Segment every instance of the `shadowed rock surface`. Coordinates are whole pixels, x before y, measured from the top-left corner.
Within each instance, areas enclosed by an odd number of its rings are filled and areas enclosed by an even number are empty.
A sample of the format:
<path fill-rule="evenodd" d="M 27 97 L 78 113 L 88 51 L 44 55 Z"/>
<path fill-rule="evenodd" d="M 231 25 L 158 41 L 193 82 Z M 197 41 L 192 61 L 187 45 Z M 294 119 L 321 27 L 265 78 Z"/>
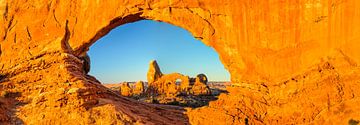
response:
<path fill-rule="evenodd" d="M 90 63 L 91 64 L 89 55 L 87 54 L 83 55 L 80 55 L 80 58 L 83 62 L 83 69 L 86 74 L 88 74 L 90 70 L 90 65 L 91 67 Z"/>
<path fill-rule="evenodd" d="M 356 123 L 360 118 L 359 101 L 360 71 L 360 43 L 360 0 L 316 0 L 312 1 L 300 0 L 189 0 L 118 0 L 90 1 L 54 0 L 0 0 L 0 90 L 12 93 L 18 93 L 11 98 L 1 98 L 0 117 L 1 123 L 21 122 L 28 124 L 144 124 L 185 124 L 189 122 L 193 124 L 312 124 L 343 124 Z M 86 52 L 91 45 L 115 27 L 144 19 L 163 21 L 184 28 L 205 44 L 215 49 L 226 69 L 230 72 L 232 86 L 227 88 L 228 94 L 221 94 L 218 100 L 210 102 L 209 106 L 193 109 L 189 109 L 185 116 L 182 109 L 146 104 L 122 97 L 99 84 L 97 80 L 85 75 L 83 68 L 83 61 L 79 58 L 81 54 Z"/>

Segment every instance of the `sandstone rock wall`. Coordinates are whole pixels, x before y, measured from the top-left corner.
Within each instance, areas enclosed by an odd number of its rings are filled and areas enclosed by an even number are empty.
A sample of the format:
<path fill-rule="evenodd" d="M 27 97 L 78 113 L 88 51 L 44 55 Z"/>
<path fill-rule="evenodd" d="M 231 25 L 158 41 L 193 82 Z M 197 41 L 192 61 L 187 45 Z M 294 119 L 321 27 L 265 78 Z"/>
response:
<path fill-rule="evenodd" d="M 359 88 L 360 38 L 360 0 L 316 0 L 312 1 L 300 0 L 187 0 L 138 0 L 134 1 L 122 0 L 91 1 L 51 0 L 1 0 L 0 5 L 0 66 L 1 84 L 10 84 L 14 87 L 2 87 L 0 90 L 12 91 L 22 93 L 16 99 L 24 105 L 15 107 L 19 110 L 16 115 L 24 122 L 30 124 L 34 121 L 43 121 L 50 124 L 61 117 L 70 121 L 79 122 L 79 120 L 71 120 L 67 112 L 71 112 L 75 116 L 89 116 L 85 118 L 77 118 L 88 120 L 84 123 L 98 122 L 99 117 L 93 118 L 87 114 L 91 112 L 96 112 L 109 121 L 125 123 L 144 122 L 152 122 L 157 123 L 168 120 L 170 124 L 175 122 L 169 110 L 168 114 L 148 119 L 141 117 L 152 112 L 133 113 L 121 107 L 127 104 L 145 107 L 140 109 L 148 111 L 152 106 L 138 104 L 118 97 L 121 101 L 114 102 L 113 94 L 109 93 L 94 80 L 89 80 L 82 70 L 82 62 L 78 57 L 84 54 L 93 43 L 114 28 L 121 25 L 144 19 L 163 21 L 183 28 L 191 32 L 193 36 L 214 49 L 219 53 L 222 62 L 231 75 L 231 80 L 234 85 L 227 89 L 231 92 L 226 95 L 222 95 L 219 100 L 212 103 L 207 107 L 189 111 L 188 115 L 192 124 L 209 122 L 230 123 L 291 123 L 332 122 L 347 123 L 350 119 L 359 120 L 359 111 L 354 104 L 359 103 L 358 98 L 360 93 L 355 89 Z M 115 106 L 111 112 L 101 111 L 107 107 Z M 100 105 L 95 108 L 88 108 L 98 104 L 100 99 L 105 105 Z M 49 115 L 45 113 L 57 111 L 57 115 Z M 37 113 L 38 110 L 44 110 L 44 113 Z M 63 107 L 59 111 L 54 107 Z M 227 107 L 219 109 L 219 105 Z"/>

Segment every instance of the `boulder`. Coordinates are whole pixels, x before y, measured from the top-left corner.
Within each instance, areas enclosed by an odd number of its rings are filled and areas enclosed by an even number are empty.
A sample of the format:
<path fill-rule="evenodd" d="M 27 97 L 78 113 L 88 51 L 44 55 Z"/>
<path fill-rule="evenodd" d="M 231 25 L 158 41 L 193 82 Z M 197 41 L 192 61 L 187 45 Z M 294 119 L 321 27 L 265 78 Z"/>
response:
<path fill-rule="evenodd" d="M 144 82 L 143 81 L 139 81 L 135 83 L 133 91 L 133 95 L 142 95 L 145 91 Z"/>
<path fill-rule="evenodd" d="M 120 91 L 119 89 L 121 95 L 124 96 L 131 96 L 132 94 L 132 89 L 129 84 L 128 82 L 125 82 L 121 83 L 120 87 Z"/>
<path fill-rule="evenodd" d="M 209 87 L 206 84 L 207 79 L 205 80 L 206 79 L 203 79 L 207 77 L 205 76 L 206 75 L 200 76 L 198 75 L 196 78 L 194 85 L 193 85 L 191 90 L 193 95 L 211 95 L 211 91 Z M 206 77 L 202 77 L 204 76 Z"/>
<path fill-rule="evenodd" d="M 199 74 L 195 77 L 199 79 L 199 82 L 201 82 L 205 84 L 207 84 L 208 80 L 207 76 L 204 74 Z M 195 82 L 196 82 L 196 81 L 195 80 Z"/>

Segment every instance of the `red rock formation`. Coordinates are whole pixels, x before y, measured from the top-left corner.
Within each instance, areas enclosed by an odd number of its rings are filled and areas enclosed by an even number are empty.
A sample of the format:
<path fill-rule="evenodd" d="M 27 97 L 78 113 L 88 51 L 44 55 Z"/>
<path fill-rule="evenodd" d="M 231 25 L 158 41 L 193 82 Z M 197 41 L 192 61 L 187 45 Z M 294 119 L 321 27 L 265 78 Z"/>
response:
<path fill-rule="evenodd" d="M 175 97 L 181 93 L 185 94 L 198 95 L 209 95 L 211 94 L 210 89 L 206 84 L 208 80 L 206 76 L 202 74 L 197 75 L 196 80 L 192 84 L 189 77 L 178 73 L 166 74 L 162 74 L 158 65 L 155 61 L 151 61 L 150 64 L 148 75 L 147 74 L 148 81 L 152 81 L 149 84 L 149 90 L 148 94 L 151 94 L 151 92 L 162 95 L 166 95 L 166 97 Z M 178 86 L 176 82 L 176 81 L 181 79 L 181 81 Z"/>
<path fill-rule="evenodd" d="M 169 74 L 161 75 L 163 76 L 159 78 L 154 82 L 153 83 L 151 87 L 150 85 L 149 88 L 152 87 L 152 89 L 154 89 L 157 94 L 164 94 L 168 96 L 169 97 L 174 97 L 179 94 L 181 89 L 179 84 L 179 87 L 176 83 L 177 78 L 178 79 L 182 79 L 184 81 L 188 81 L 188 77 L 178 73 L 171 73 L 173 74 Z M 181 82 L 180 84 L 182 84 Z"/>
<path fill-rule="evenodd" d="M 158 109 L 151 105 L 143 104 L 120 97 L 98 84 L 95 80 L 88 79 L 83 72 L 83 62 L 77 57 L 86 52 L 91 45 L 115 27 L 128 23 L 145 19 L 163 21 L 186 29 L 205 44 L 215 49 L 225 67 L 230 73 L 233 86 L 228 88 L 229 94 L 222 94 L 217 101 L 211 102 L 209 106 L 192 110 L 187 113 L 190 122 L 194 124 L 213 124 L 217 123 L 234 124 L 246 123 L 271 124 L 298 124 L 302 123 L 327 124 L 345 124 L 360 120 L 358 106 L 360 92 L 355 90 L 359 87 L 360 39 L 360 0 L 318 0 L 312 1 L 300 0 L 194 0 L 162 0 L 140 1 L 111 0 L 101 1 L 42 0 L 34 1 L 9 0 L 0 0 L 0 54 L 0 75 L 4 76 L 0 84 L 11 83 L 14 87 L 4 87 L 0 86 L 2 91 L 11 91 L 21 93 L 17 99 L 21 107 L 13 104 L 11 111 L 17 111 L 16 116 L 27 124 L 49 124 L 53 123 L 64 124 L 90 124 L 94 123 L 113 124 L 128 124 L 132 123 L 155 124 L 170 124 L 181 123 L 187 120 L 181 113 L 168 109 L 153 111 Z"/>
<path fill-rule="evenodd" d="M 127 96 L 132 96 L 133 92 L 132 93 L 132 88 L 130 86 L 128 82 L 123 82 L 122 84 L 121 82 L 119 93 L 120 91 L 120 95 Z"/>
<path fill-rule="evenodd" d="M 163 75 L 156 61 L 154 60 L 152 60 L 149 65 L 149 69 L 147 73 L 148 86 L 151 87 L 152 87 L 154 82 L 158 80 Z"/>
<path fill-rule="evenodd" d="M 139 81 L 137 82 L 136 82 L 134 86 L 133 90 L 132 94 L 133 92 L 133 95 L 138 95 L 136 96 L 142 95 L 145 91 L 144 82 L 143 81 Z"/>
<path fill-rule="evenodd" d="M 195 82 L 200 82 L 206 84 L 207 84 L 208 80 L 207 76 L 204 74 L 198 74 L 196 77 Z"/>
<path fill-rule="evenodd" d="M 209 87 L 206 85 L 208 80 L 207 81 L 207 77 L 203 74 L 199 74 L 199 76 L 198 74 L 195 80 L 195 82 L 191 89 L 191 94 L 196 95 L 211 95 L 211 91 Z"/>
<path fill-rule="evenodd" d="M 180 87 L 179 89 L 180 93 L 187 94 L 189 94 L 189 92 L 191 88 L 190 78 L 187 76 L 183 76 L 179 78 L 181 80 L 180 84 L 179 88 Z"/>

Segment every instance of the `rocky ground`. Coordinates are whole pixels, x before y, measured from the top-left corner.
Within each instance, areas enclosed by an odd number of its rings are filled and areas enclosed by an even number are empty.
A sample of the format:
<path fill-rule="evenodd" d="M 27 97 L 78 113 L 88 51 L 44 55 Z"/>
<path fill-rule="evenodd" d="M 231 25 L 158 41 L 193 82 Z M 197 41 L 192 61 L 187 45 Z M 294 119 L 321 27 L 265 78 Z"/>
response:
<path fill-rule="evenodd" d="M 208 82 L 208 86 L 210 87 L 211 91 L 211 95 L 197 95 L 199 96 L 191 95 L 179 95 L 175 97 L 167 97 L 163 95 L 151 96 L 140 96 L 138 95 L 134 96 L 130 96 L 130 98 L 143 102 L 155 104 L 159 104 L 172 105 L 184 107 L 193 107 L 191 108 L 201 107 L 209 104 L 210 101 L 212 101 L 216 100 L 221 93 L 227 93 L 226 88 L 226 86 L 228 86 L 231 84 L 228 82 Z M 117 83 L 119 84 L 102 84 L 106 87 L 110 89 L 116 93 L 120 93 L 120 89 L 121 83 Z M 134 88 L 135 86 L 134 87 L 135 82 L 129 82 L 131 87 Z"/>

